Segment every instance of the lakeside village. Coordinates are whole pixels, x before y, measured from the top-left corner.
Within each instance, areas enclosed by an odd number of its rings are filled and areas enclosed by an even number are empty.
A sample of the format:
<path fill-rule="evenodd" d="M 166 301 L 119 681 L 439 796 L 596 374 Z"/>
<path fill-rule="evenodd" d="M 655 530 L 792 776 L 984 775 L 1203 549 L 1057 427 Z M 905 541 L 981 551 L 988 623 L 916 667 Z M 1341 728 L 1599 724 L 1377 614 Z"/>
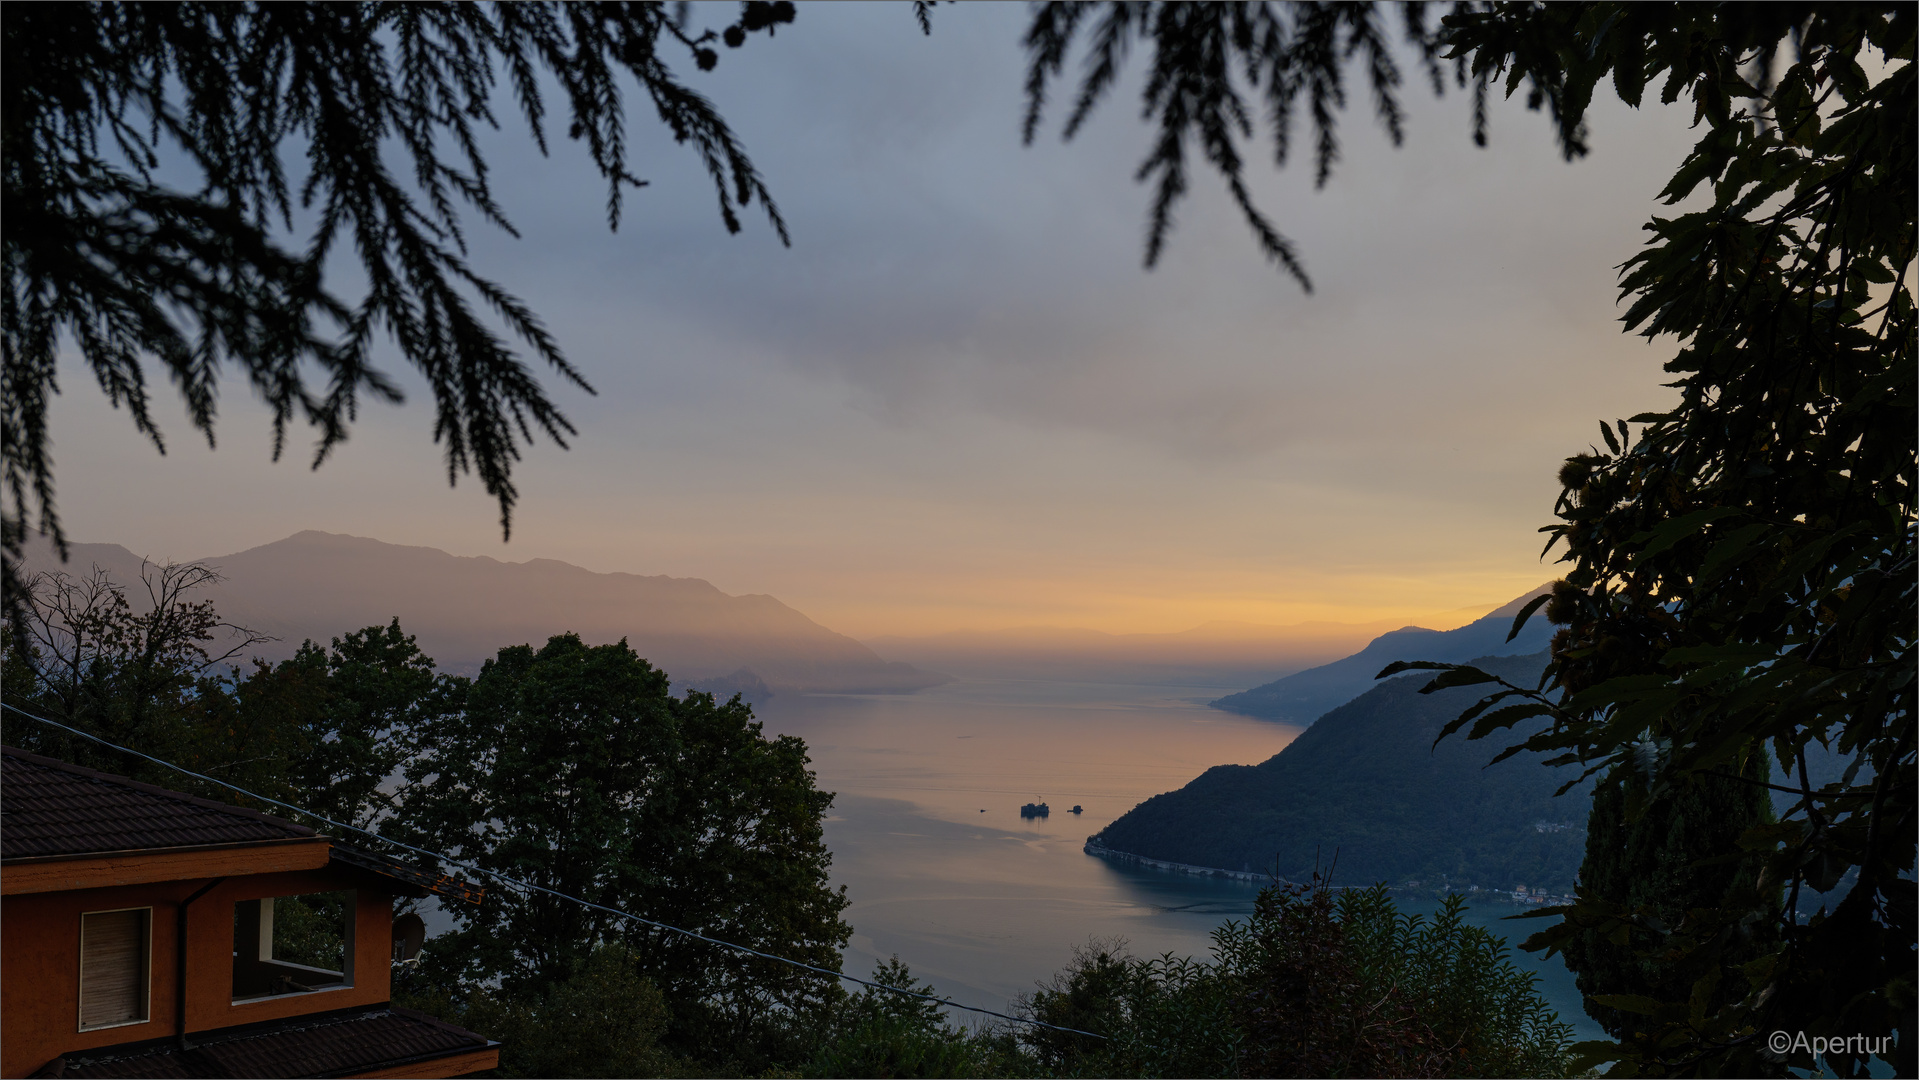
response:
<path fill-rule="evenodd" d="M 1387 887 L 1393 892 L 1442 896 L 1454 892 L 1473 897 L 1486 897 L 1495 901 L 1526 905 L 1571 905 L 1576 898 L 1570 895 L 1551 893 L 1542 888 L 1530 888 L 1523 883 L 1516 883 L 1511 889 L 1489 888 L 1477 884 L 1457 885 L 1445 880 L 1433 885 L 1416 879 Z M 1240 880 L 1258 884 L 1294 884 L 1266 873 L 1235 871 L 1149 858 L 1108 848 L 1095 835 L 1088 837 L 1083 849 L 1086 854 L 1116 862 L 1176 873 L 1220 879 Z M 1536 832 L 1558 832 L 1573 829 L 1575 825 L 1542 821 L 1534 824 Z M 1344 885 L 1335 888 L 1358 888 L 1364 886 Z"/>

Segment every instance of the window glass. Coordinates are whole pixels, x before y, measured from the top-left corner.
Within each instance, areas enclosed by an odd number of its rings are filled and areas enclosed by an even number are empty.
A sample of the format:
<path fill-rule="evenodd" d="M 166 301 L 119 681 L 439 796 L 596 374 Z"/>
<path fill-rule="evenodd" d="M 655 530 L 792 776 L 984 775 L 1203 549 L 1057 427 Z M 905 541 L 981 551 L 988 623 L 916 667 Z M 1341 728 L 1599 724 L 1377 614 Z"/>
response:
<path fill-rule="evenodd" d="M 341 891 L 236 902 L 234 925 L 233 999 L 237 1001 L 340 988 L 351 985 L 354 892 Z"/>
<path fill-rule="evenodd" d="M 151 909 L 139 909 L 86 913 L 81 916 L 80 1030 L 143 1022 L 148 1019 L 149 931 Z"/>

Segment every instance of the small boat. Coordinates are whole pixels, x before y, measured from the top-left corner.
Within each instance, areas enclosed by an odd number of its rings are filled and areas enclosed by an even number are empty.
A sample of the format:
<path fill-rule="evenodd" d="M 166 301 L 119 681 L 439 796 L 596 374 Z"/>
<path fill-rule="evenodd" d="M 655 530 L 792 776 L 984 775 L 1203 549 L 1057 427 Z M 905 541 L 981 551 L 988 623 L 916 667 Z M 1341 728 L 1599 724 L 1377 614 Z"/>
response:
<path fill-rule="evenodd" d="M 1083 813 L 1083 806 L 1076 804 L 1071 808 L 1070 812 L 1077 815 Z"/>

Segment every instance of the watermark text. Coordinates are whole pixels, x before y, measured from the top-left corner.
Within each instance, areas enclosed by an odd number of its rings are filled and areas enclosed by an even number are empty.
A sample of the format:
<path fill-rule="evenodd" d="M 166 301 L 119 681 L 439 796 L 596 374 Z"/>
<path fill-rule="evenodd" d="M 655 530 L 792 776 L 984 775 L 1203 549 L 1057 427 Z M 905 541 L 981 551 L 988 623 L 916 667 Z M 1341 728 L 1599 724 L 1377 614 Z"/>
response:
<path fill-rule="evenodd" d="M 1814 1055 L 1837 1054 L 1867 1054 L 1884 1056 L 1890 1052 L 1892 1041 L 1891 1035 L 1873 1036 L 1860 1035 L 1842 1036 L 1808 1036 L 1804 1031 L 1794 1032 L 1775 1030 L 1768 1037 L 1768 1048 L 1774 1053 L 1782 1056 L 1794 1052 L 1809 1053 Z"/>

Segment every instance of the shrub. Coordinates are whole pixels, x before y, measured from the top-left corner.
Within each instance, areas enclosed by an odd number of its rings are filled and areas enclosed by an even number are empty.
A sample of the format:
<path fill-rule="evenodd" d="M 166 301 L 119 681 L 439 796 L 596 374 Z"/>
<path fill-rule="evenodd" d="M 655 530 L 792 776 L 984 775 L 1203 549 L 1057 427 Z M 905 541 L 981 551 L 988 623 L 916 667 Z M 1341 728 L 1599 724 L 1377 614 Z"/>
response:
<path fill-rule="evenodd" d="M 1552 1076 L 1567 1070 L 1571 1027 L 1560 1022 L 1536 989 L 1536 976 L 1514 967 L 1502 939 L 1464 922 L 1464 904 L 1453 895 L 1436 917 L 1398 913 L 1384 886 L 1339 892 L 1320 879 L 1310 886 L 1276 885 L 1263 891 L 1248 923 L 1229 922 L 1215 931 L 1212 960 L 1131 957 L 1121 941 L 1093 942 L 1048 984 L 1019 1002 L 1027 1017 L 1100 1035 L 1103 1040 L 1042 1028 L 1016 1034 L 1044 1074 L 1089 1076 Z"/>

